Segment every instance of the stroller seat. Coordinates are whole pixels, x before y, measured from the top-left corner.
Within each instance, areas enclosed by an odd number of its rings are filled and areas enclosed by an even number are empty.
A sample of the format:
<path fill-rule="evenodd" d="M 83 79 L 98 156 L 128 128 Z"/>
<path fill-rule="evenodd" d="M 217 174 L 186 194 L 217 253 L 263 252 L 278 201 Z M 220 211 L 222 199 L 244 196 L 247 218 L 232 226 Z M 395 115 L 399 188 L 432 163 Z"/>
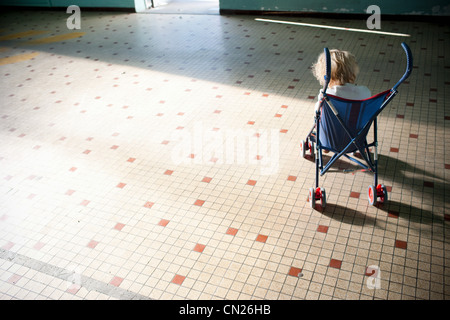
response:
<path fill-rule="evenodd" d="M 338 153 L 344 150 L 344 153 L 351 153 L 357 151 L 356 145 L 363 145 L 367 134 L 373 121 L 383 102 L 387 99 L 390 94 L 390 90 L 378 94 L 365 100 L 350 100 L 331 95 L 328 95 L 328 101 L 333 105 L 340 115 L 345 125 L 344 128 L 334 114 L 327 102 L 323 106 L 321 120 L 319 124 L 321 128 L 320 133 L 321 148 Z M 352 137 L 357 137 L 356 144 L 350 143 Z M 349 136 L 345 131 L 345 126 L 350 134 Z"/>

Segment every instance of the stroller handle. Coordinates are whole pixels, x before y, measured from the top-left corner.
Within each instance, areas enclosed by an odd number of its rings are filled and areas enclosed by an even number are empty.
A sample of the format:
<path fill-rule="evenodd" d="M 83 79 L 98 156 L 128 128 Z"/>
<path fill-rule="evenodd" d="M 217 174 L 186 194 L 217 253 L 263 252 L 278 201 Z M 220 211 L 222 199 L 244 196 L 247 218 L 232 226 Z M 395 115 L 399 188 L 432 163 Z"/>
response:
<path fill-rule="evenodd" d="M 324 52 L 326 60 L 326 73 L 324 76 L 325 81 L 323 91 L 325 92 L 328 85 L 330 81 L 331 69 L 331 59 L 329 50 L 326 46 L 324 49 Z"/>
<path fill-rule="evenodd" d="M 407 65 L 406 70 L 403 76 L 402 77 L 393 88 L 392 90 L 395 91 L 400 84 L 409 77 L 412 71 L 413 61 L 413 59 L 411 51 L 409 47 L 406 43 L 402 42 L 401 45 L 403 48 L 405 52 L 407 60 Z"/>

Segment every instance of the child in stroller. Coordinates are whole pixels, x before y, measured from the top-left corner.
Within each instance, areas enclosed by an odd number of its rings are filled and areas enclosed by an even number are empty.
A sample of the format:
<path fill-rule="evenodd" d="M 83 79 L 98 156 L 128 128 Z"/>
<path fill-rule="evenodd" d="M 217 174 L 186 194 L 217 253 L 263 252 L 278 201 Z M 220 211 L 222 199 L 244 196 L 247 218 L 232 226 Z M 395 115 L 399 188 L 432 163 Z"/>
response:
<path fill-rule="evenodd" d="M 331 66 L 330 79 L 326 93 L 328 94 L 352 100 L 362 100 L 371 97 L 371 92 L 366 86 L 360 86 L 355 84 L 359 69 L 355 56 L 347 51 L 333 49 L 328 51 L 330 52 Z M 312 69 L 313 74 L 323 88 L 325 82 L 324 76 L 326 73 L 326 59 L 324 51 L 318 57 L 317 61 L 313 64 Z M 315 106 L 316 110 L 320 107 L 323 96 L 323 89 L 321 89 L 318 96 L 318 100 Z"/>
<path fill-rule="evenodd" d="M 319 187 L 319 176 L 324 175 L 337 160 L 343 156 L 356 163 L 366 171 L 374 173 L 374 183 L 368 187 L 368 199 L 370 205 L 374 205 L 378 202 L 387 202 L 388 196 L 386 186 L 378 183 L 377 122 L 377 117 L 392 100 L 397 93 L 398 86 L 412 73 L 412 55 L 410 49 L 405 43 L 401 43 L 407 57 L 407 68 L 402 78 L 397 82 L 393 88 L 372 96 L 368 87 L 355 85 L 355 81 L 359 70 L 355 57 L 346 51 L 324 49 L 324 53 L 320 55 L 317 61 L 313 66 L 313 73 L 322 85 L 316 105 L 314 125 L 305 140 L 301 140 L 300 147 L 301 154 L 304 158 L 308 149 L 315 162 L 316 170 L 315 188 L 309 188 L 309 203 L 314 209 L 316 201 L 320 201 L 322 208 L 326 206 L 326 194 L 324 188 Z M 321 152 L 335 152 L 330 160 L 324 165 Z M 367 140 L 367 134 L 372 125 L 374 136 L 371 144 Z M 363 161 L 350 156 L 359 153 Z M 374 152 L 373 157 L 369 151 L 374 146 Z"/>

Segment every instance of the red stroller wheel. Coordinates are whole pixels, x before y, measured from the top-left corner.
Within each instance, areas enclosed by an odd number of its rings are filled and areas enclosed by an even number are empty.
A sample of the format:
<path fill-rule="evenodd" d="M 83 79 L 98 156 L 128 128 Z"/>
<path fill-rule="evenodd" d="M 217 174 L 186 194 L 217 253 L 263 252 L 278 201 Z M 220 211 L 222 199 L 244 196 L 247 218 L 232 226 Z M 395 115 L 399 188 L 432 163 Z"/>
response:
<path fill-rule="evenodd" d="M 370 205 L 374 206 L 377 202 L 377 192 L 376 188 L 372 185 L 371 184 L 368 188 L 368 200 Z"/>
<path fill-rule="evenodd" d="M 309 150 L 310 156 L 313 158 L 311 159 L 315 159 L 314 143 L 310 141 L 309 144 Z"/>
<path fill-rule="evenodd" d="M 386 186 L 382 184 L 379 184 L 377 187 L 377 193 L 379 198 L 379 202 L 382 203 L 387 203 L 388 199 L 388 194 Z"/>
<path fill-rule="evenodd" d="M 301 140 L 300 143 L 300 153 L 303 158 L 307 157 L 306 156 L 306 144 L 304 140 Z"/>

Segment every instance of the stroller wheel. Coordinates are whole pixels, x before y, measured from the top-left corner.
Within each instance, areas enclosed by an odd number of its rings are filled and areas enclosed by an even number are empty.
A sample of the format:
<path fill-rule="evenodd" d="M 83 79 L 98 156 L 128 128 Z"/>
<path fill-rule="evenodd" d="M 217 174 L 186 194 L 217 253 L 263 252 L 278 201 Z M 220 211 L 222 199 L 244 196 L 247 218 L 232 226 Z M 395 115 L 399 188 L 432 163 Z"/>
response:
<path fill-rule="evenodd" d="M 324 188 L 322 188 L 320 189 L 321 193 L 321 204 L 323 210 L 326 206 L 326 193 Z"/>
<path fill-rule="evenodd" d="M 309 149 L 310 155 L 314 161 L 315 158 L 315 149 L 314 144 L 311 140 L 309 143 Z"/>
<path fill-rule="evenodd" d="M 306 156 L 306 144 L 304 140 L 301 140 L 300 143 L 300 153 L 303 158 L 307 157 Z"/>
<path fill-rule="evenodd" d="M 379 197 L 380 203 L 387 203 L 388 199 L 388 194 L 386 186 L 382 184 L 379 184 L 377 187 L 377 189 Z"/>
<path fill-rule="evenodd" d="M 376 188 L 372 185 L 369 185 L 368 190 L 368 198 L 369 204 L 373 206 L 376 205 L 377 201 L 377 192 Z"/>
<path fill-rule="evenodd" d="M 310 206 L 311 208 L 315 208 L 315 201 L 316 199 L 315 194 L 315 190 L 314 188 L 310 188 L 309 191 L 309 200 Z"/>

